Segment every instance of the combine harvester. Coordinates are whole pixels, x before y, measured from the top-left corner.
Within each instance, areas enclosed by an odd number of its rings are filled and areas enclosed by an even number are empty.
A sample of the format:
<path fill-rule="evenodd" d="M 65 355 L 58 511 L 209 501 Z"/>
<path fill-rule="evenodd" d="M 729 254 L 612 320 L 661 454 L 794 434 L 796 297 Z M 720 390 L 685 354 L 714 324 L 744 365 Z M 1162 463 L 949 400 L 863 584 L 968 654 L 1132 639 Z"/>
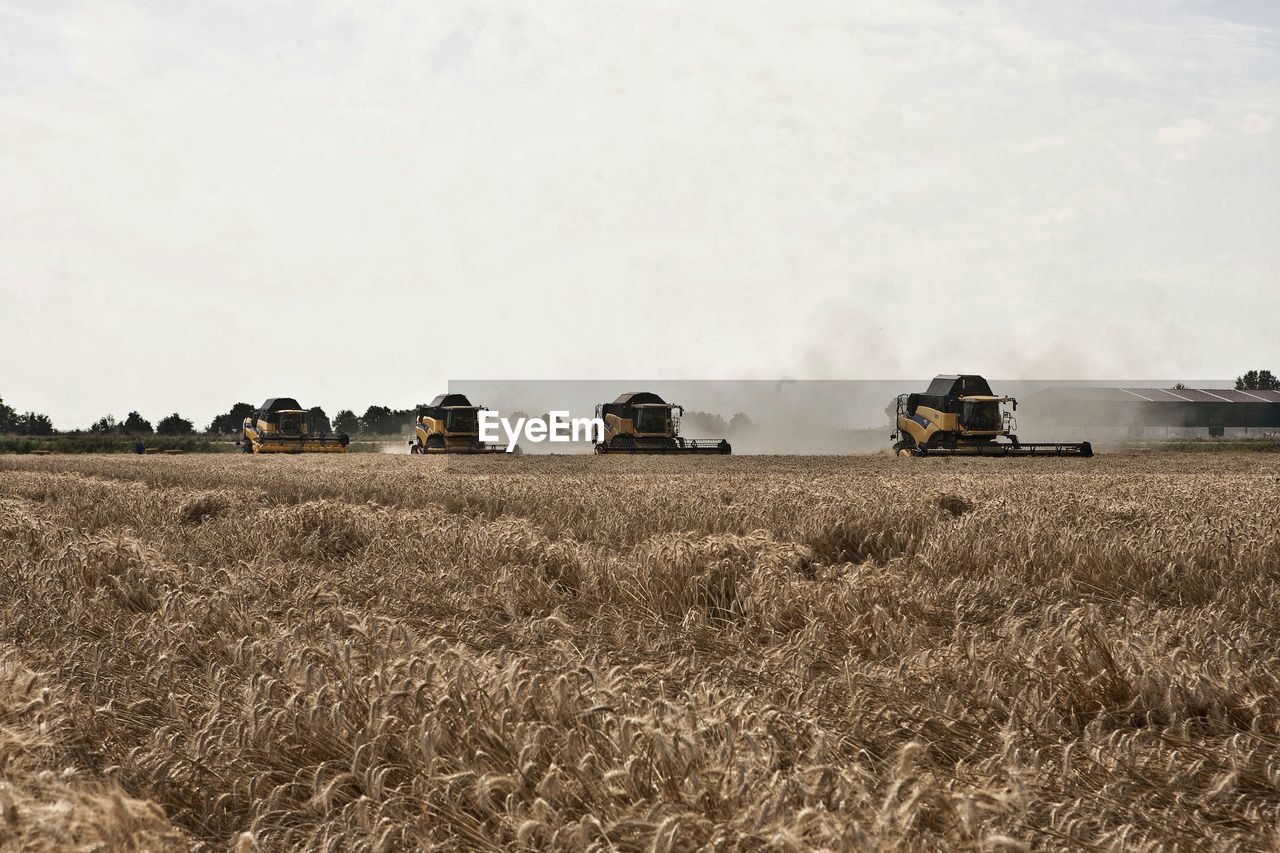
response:
<path fill-rule="evenodd" d="M 320 432 L 312 432 L 308 414 L 293 398 L 270 398 L 243 422 L 243 434 L 240 443 L 244 453 L 345 453 L 349 442 L 349 437 L 344 433 L 333 436 Z"/>
<path fill-rule="evenodd" d="M 433 399 L 430 404 L 419 409 L 415 416 L 415 433 L 409 442 L 411 454 L 463 454 L 502 453 L 507 449 L 504 445 L 483 443 L 479 436 L 479 414 L 483 407 L 473 405 L 464 394 L 442 394 Z"/>
<path fill-rule="evenodd" d="M 1009 457 L 1052 456 L 1091 457 L 1093 452 L 1089 441 L 1073 443 L 1023 443 L 1012 432 L 1017 425 L 1011 413 L 1001 408 L 1008 402 L 1016 412 L 1017 402 L 1013 397 L 993 395 L 986 379 L 976 375 L 938 375 L 925 392 L 897 396 L 894 451 L 900 456 L 992 456 Z"/>
<path fill-rule="evenodd" d="M 596 415 L 605 425 L 604 440 L 595 445 L 595 453 L 632 453 L 655 454 L 672 453 L 731 454 L 731 447 L 727 439 L 690 439 L 679 436 L 679 417 L 673 410 L 683 416 L 683 407 L 664 402 L 658 395 L 647 392 L 633 392 L 621 395 L 614 402 L 596 405 Z"/>

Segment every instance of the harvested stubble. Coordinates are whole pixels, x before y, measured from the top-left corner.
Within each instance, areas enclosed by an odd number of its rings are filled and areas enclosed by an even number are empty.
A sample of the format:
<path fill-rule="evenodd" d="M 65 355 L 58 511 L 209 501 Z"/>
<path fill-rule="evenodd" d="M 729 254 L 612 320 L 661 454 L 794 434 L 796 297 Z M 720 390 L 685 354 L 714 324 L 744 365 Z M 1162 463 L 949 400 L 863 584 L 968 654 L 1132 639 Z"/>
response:
<path fill-rule="evenodd" d="M 1280 463 L 1214 456 L 1074 460 L 718 459 L 587 459 L 237 458 L 44 457 L 0 460 L 0 846 L 404 849 L 542 849 L 1203 848 L 1270 849 L 1280 842 L 1280 533 Z"/>

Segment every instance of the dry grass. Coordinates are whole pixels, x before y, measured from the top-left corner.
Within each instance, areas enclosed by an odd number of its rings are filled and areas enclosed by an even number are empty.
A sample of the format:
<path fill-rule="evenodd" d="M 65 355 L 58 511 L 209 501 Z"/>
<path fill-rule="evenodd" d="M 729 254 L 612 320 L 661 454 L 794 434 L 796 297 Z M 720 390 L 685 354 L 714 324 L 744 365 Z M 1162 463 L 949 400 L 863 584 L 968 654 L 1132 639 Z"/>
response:
<path fill-rule="evenodd" d="M 0 848 L 7 850 L 152 850 L 192 846 L 192 841 L 170 823 L 157 803 L 130 798 L 120 787 L 85 767 L 93 762 L 86 745 L 80 742 L 66 702 L 41 674 L 27 669 L 11 651 L 0 657 Z"/>
<path fill-rule="evenodd" d="M 0 457 L 0 847 L 446 849 L 776 850 L 898 848 L 1276 849 L 1280 805 L 1280 461 L 1214 456 L 1055 460 L 420 458 L 250 458 Z"/>

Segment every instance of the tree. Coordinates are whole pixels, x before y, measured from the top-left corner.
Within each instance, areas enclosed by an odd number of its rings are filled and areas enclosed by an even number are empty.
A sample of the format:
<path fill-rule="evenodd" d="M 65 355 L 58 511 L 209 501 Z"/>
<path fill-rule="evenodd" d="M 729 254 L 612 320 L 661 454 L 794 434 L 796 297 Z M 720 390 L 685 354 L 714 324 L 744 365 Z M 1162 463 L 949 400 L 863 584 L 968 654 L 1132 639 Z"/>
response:
<path fill-rule="evenodd" d="M 754 425 L 751 419 L 746 413 L 738 412 L 733 415 L 729 422 L 728 427 L 730 432 L 736 432 L 750 428 Z"/>
<path fill-rule="evenodd" d="M 728 432 L 728 424 L 722 415 L 698 411 L 686 411 L 681 421 L 682 433 L 686 433 L 691 437 L 700 437 L 723 436 Z"/>
<path fill-rule="evenodd" d="M 238 433 L 242 430 L 244 420 L 255 412 L 255 407 L 249 403 L 239 402 L 232 406 L 228 412 L 215 417 L 210 424 L 207 431 L 213 433 L 231 434 Z"/>
<path fill-rule="evenodd" d="M 27 412 L 17 418 L 15 433 L 30 436 L 48 436 L 54 433 L 52 422 L 48 416 L 32 412 Z"/>
<path fill-rule="evenodd" d="M 308 417 L 309 429 L 314 432 L 322 434 L 327 434 L 333 431 L 332 425 L 323 408 L 319 406 L 315 406 L 308 410 Z"/>
<path fill-rule="evenodd" d="M 134 411 L 129 413 L 125 420 L 120 426 L 121 431 L 128 434 L 151 434 L 153 430 L 152 424 L 141 416 L 138 412 Z"/>
<path fill-rule="evenodd" d="M 12 432 L 16 431 L 17 417 L 17 413 L 13 408 L 4 404 L 3 399 L 0 397 L 0 434 Z"/>
<path fill-rule="evenodd" d="M 1186 384 L 1179 382 L 1174 385 L 1174 390 L 1182 390 L 1186 389 Z"/>
<path fill-rule="evenodd" d="M 160 421 L 156 426 L 156 430 L 157 434 L 170 436 L 189 435 L 194 432 L 194 426 L 191 421 L 183 418 L 177 413 L 173 413 Z"/>
<path fill-rule="evenodd" d="M 1236 379 L 1236 390 L 1280 390 L 1280 378 L 1275 377 L 1269 370 L 1251 370 Z"/>
<path fill-rule="evenodd" d="M 349 409 L 339 410 L 335 416 L 332 424 L 335 431 L 339 433 L 352 434 L 359 432 L 361 424 L 359 418 Z"/>
<path fill-rule="evenodd" d="M 89 428 L 89 433 L 104 434 L 110 434 L 119 432 L 120 426 L 112 414 L 107 414 L 93 423 Z"/>
<path fill-rule="evenodd" d="M 361 418 L 361 432 L 368 434 L 387 435 L 399 432 L 399 425 L 396 411 L 384 406 L 373 405 L 368 407 L 365 413 Z"/>

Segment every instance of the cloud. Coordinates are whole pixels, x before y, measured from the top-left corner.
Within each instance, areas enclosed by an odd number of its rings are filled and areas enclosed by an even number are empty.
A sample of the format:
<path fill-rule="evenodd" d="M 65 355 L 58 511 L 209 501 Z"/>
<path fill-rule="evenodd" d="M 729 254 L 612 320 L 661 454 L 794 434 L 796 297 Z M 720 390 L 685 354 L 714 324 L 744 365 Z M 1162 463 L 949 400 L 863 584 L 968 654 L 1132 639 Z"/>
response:
<path fill-rule="evenodd" d="M 73 425 L 110 411 L 179 412 L 204 421 L 236 400 L 285 394 L 329 406 L 410 405 L 452 376 L 924 376 L 952 368 L 1016 374 L 1024 356 L 1006 337 L 1090 343 L 1106 318 L 1143 332 L 1167 316 L 1195 330 L 1203 375 L 1227 376 L 1275 351 L 1271 330 L 1221 307 L 1248 304 L 1255 319 L 1280 312 L 1280 248 L 1266 227 L 1280 217 L 1280 146 L 1266 145 L 1280 107 L 1276 30 L 1215 18 L 1216 0 L 1157 3 L 969 4 L 924 0 L 875 5 L 823 0 L 794 4 L 737 3 L 440 0 L 429 7 L 388 0 L 181 4 L 161 14 L 140 3 L 119 15 L 102 5 L 0 4 L 0 25 L 13 32 L 0 63 L 0 361 L 0 394 Z M 1169 345 L 1079 360 L 1080 370 L 1162 376 L 1185 347 Z M 229 370 L 226 353 L 250 345 L 263 370 Z M 1139 302 L 1121 302 L 1135 280 L 1163 283 Z"/>
<path fill-rule="evenodd" d="M 1199 119 L 1189 118 L 1175 124 L 1159 128 L 1152 137 L 1152 144 L 1170 149 L 1176 160 L 1189 160 L 1195 156 L 1202 142 L 1214 133 L 1212 128 Z"/>
<path fill-rule="evenodd" d="M 1249 135 L 1261 135 L 1269 132 L 1273 126 L 1275 122 L 1274 116 L 1255 113 L 1248 113 L 1241 122 L 1241 129 L 1244 134 Z"/>
<path fill-rule="evenodd" d="M 1070 138 L 1060 135 L 1036 137 L 1015 147 L 1021 153 L 1027 154 L 1060 149 L 1070 145 Z"/>

